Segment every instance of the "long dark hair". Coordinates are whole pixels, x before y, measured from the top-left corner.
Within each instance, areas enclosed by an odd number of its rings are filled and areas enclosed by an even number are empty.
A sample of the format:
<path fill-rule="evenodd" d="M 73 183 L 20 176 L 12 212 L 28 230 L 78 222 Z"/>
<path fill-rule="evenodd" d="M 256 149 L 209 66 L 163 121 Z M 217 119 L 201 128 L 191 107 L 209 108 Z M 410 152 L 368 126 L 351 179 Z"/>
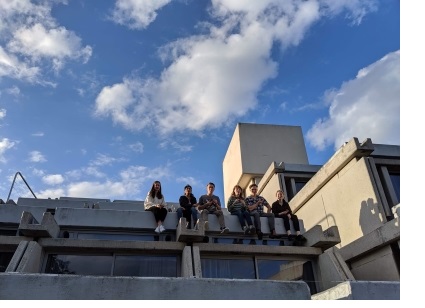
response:
<path fill-rule="evenodd" d="M 238 198 L 243 198 L 243 191 L 241 187 L 242 186 L 237 185 L 236 184 L 233 188 L 231 195 L 233 197 L 237 197 L 236 195 L 235 194 L 235 188 L 240 188 L 241 192 L 239 196 L 238 195 Z"/>
<path fill-rule="evenodd" d="M 162 187 L 160 182 L 158 181 L 154 181 L 153 183 L 150 191 L 149 194 L 153 199 L 155 196 L 156 195 L 158 199 L 162 199 L 163 198 L 162 191 Z M 155 190 L 155 185 L 156 183 L 160 184 L 160 187 L 157 193 Z"/>

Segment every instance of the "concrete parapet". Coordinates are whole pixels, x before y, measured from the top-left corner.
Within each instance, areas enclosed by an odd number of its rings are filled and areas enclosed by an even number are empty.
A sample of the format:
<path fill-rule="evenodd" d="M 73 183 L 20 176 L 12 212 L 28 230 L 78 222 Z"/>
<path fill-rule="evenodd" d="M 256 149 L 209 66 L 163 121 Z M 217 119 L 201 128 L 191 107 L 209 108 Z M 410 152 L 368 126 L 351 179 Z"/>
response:
<path fill-rule="evenodd" d="M 321 225 L 316 225 L 305 233 L 304 236 L 307 240 L 305 246 L 319 247 L 325 250 L 336 245 L 341 241 L 337 227 L 333 226 L 324 231 L 323 230 Z"/>
<path fill-rule="evenodd" d="M 27 236 L 36 237 L 51 237 L 55 238 L 59 236 L 60 229 L 51 213 L 47 212 L 44 213 L 41 223 L 38 222 L 30 212 L 23 211 L 22 215 L 18 230 L 20 234 Z"/>
<path fill-rule="evenodd" d="M 310 296 L 312 300 L 400 300 L 400 282 L 376 281 L 348 281 L 339 284 L 336 286 L 325 291 Z"/>
<path fill-rule="evenodd" d="M 186 217 L 181 217 L 176 232 L 176 240 L 180 242 L 203 242 L 205 237 L 205 222 L 201 221 L 199 221 L 199 222 L 196 229 L 187 229 L 186 224 Z"/>
<path fill-rule="evenodd" d="M 319 256 L 317 261 L 318 265 L 318 269 L 317 271 L 320 277 L 318 285 L 318 290 L 321 291 L 328 289 L 335 286 L 339 283 L 345 281 L 354 281 L 355 279 L 349 268 L 339 253 L 338 248 L 332 247 Z"/>
<path fill-rule="evenodd" d="M 297 281 L 253 280 L 186 278 L 168 278 L 160 277 L 156 278 L 140 277 L 120 277 L 65 275 L 47 274 L 30 274 L 2 273 L 0 277 L 0 298 L 4 300 L 73 300 L 77 299 L 82 300 L 197 300 L 201 299 L 206 300 L 311 300 L 309 287 L 305 282 Z"/>

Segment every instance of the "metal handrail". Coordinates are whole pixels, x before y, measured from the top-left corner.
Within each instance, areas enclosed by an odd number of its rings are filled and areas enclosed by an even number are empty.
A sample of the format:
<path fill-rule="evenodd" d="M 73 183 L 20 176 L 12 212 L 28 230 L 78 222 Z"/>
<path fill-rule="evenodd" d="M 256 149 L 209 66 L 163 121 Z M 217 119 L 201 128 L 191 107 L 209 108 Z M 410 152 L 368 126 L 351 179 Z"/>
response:
<path fill-rule="evenodd" d="M 27 187 L 31 192 L 36 200 L 37 198 L 36 196 L 26 181 L 21 173 L 22 172 L 16 172 L 13 180 L 12 183 L 7 199 L 6 204 L 9 200 L 10 196 L 13 189 L 14 185 L 17 175 L 20 175 L 21 179 L 23 180 Z"/>

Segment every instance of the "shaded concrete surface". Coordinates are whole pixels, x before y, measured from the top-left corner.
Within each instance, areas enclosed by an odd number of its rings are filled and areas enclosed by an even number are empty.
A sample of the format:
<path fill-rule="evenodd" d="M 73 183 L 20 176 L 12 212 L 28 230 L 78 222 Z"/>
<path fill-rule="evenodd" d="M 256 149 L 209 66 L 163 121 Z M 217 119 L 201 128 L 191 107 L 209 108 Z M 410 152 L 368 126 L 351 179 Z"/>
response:
<path fill-rule="evenodd" d="M 0 278 L 0 299 L 5 300 L 72 300 L 76 299 L 83 300 L 188 300 L 192 299 L 217 300 L 311 300 L 309 288 L 305 282 L 299 281 L 290 282 L 286 281 L 271 281 L 231 279 L 173 278 L 117 277 L 44 274 L 19 274 L 1 273 Z"/>
<path fill-rule="evenodd" d="M 400 282 L 376 281 L 349 281 L 338 284 L 338 285 L 323 292 L 312 295 L 312 300 L 400 300 Z"/>

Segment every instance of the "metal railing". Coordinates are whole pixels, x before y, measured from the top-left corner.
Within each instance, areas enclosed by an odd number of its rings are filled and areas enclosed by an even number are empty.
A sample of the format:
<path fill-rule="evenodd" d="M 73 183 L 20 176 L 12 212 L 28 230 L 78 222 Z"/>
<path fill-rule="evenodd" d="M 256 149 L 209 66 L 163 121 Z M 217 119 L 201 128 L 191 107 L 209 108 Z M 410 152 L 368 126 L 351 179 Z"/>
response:
<path fill-rule="evenodd" d="M 31 192 L 35 199 L 37 199 L 36 195 L 34 193 L 25 179 L 21 173 L 22 172 L 16 172 L 16 173 L 12 182 L 12 184 L 7 198 L 6 202 L 8 202 L 12 191 L 17 177 L 17 175 L 19 175 L 26 185 L 27 187 Z"/>

